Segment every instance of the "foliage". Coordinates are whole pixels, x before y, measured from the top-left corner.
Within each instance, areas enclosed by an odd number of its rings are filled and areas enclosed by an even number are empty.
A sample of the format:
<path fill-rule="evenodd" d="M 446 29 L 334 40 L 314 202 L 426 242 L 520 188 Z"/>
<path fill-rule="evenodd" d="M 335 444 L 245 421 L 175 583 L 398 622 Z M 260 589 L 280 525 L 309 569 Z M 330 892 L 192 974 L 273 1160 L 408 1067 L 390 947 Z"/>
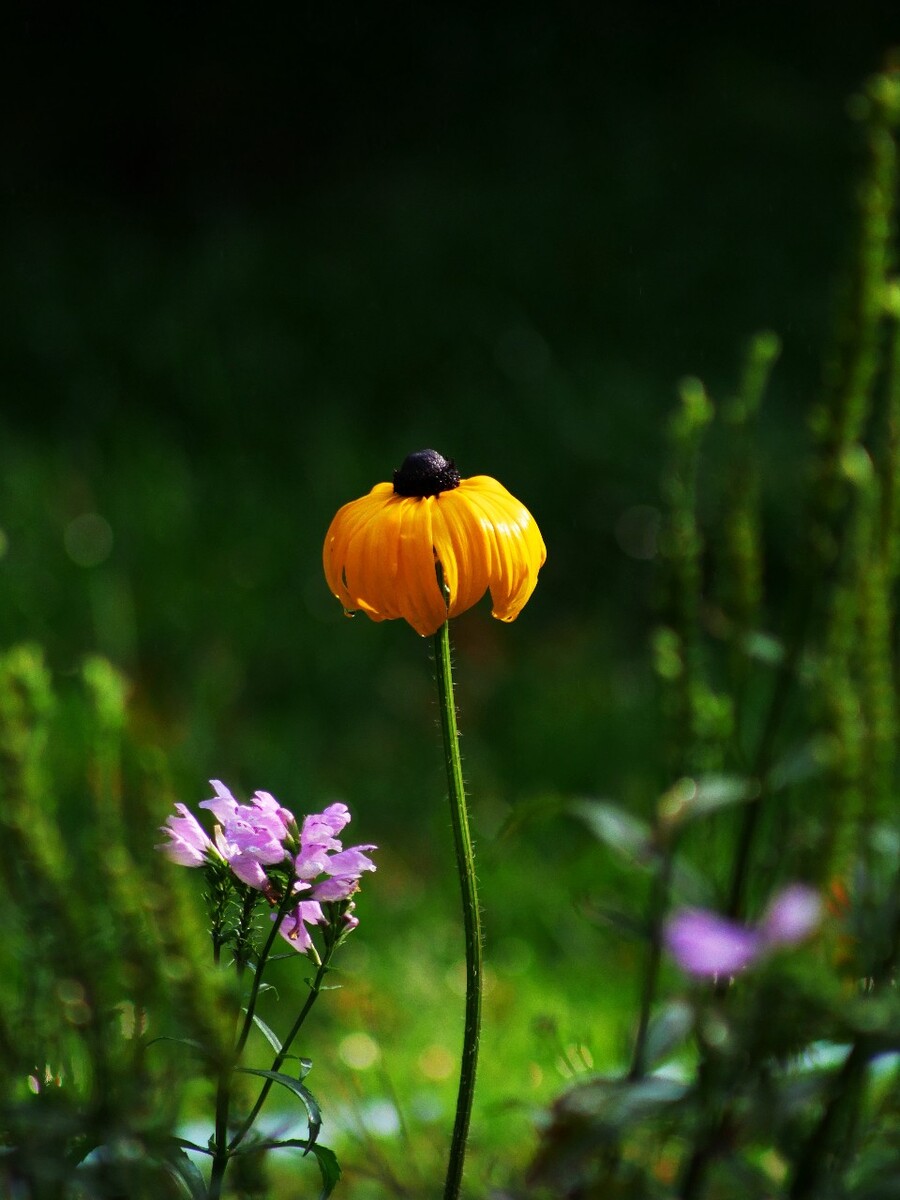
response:
<path fill-rule="evenodd" d="M 192 1166 L 170 1138 L 186 1085 L 183 1053 L 173 1056 L 161 1040 L 177 1034 L 190 1056 L 203 1052 L 215 1061 L 227 1035 L 227 995 L 217 980 L 194 967 L 198 920 L 184 891 L 161 882 L 148 835 L 156 792 L 168 790 L 159 754 L 126 741 L 126 684 L 104 659 L 88 658 L 75 685 L 56 690 L 39 649 L 25 644 L 5 652 L 0 663 L 0 738 L 3 842 L 2 873 L 5 918 L 0 1023 L 4 1143 L 2 1170 L 7 1194 L 35 1196 L 187 1195 Z"/>
<path fill-rule="evenodd" d="M 699 380 L 686 380 L 670 429 L 671 463 L 665 479 L 667 584 L 654 645 L 669 723 L 671 785 L 647 825 L 607 804 L 581 803 L 578 811 L 597 838 L 648 876 L 644 989 L 630 1065 L 622 1075 L 597 1075 L 570 1089 L 553 1105 L 530 1176 L 529 1198 L 774 1196 L 779 1198 L 886 1197 L 900 1189 L 896 1152 L 900 1070 L 900 1005 L 896 986 L 900 940 L 900 833 L 896 824 L 898 667 L 895 637 L 898 560 L 897 486 L 900 481 L 900 313 L 895 268 L 896 129 L 900 118 L 900 78 L 890 74 L 872 79 L 854 106 L 867 131 L 869 168 L 860 190 L 860 238 L 834 355 L 825 368 L 822 400 L 813 413 L 814 457 L 796 533 L 794 577 L 773 599 L 769 593 L 759 486 L 764 464 L 753 444 L 753 425 L 778 346 L 771 334 L 754 339 L 738 394 L 722 408 L 721 478 L 710 480 L 701 466 L 703 443 L 713 430 L 714 407 Z M 827 900 L 827 914 L 814 941 L 686 985 L 664 962 L 667 920 L 682 906 L 704 905 L 746 923 L 780 883 L 798 879 L 812 883 Z"/>
<path fill-rule="evenodd" d="M 787 187 L 804 246 L 733 312 L 766 311 L 786 330 L 783 361 L 773 335 L 754 340 L 735 399 L 715 405 L 698 379 L 683 383 L 663 482 L 665 593 L 650 650 L 668 732 L 663 749 L 643 661 L 633 654 L 656 543 L 654 379 L 642 357 L 649 324 L 672 361 L 697 350 L 706 373 L 732 337 L 722 301 L 702 337 L 686 328 L 683 276 L 714 277 L 731 250 L 725 233 L 660 254 L 696 204 L 705 170 L 686 171 L 666 230 L 655 187 L 598 197 L 596 161 L 581 166 L 582 207 L 566 238 L 545 236 L 550 201 L 568 191 L 531 162 L 466 235 L 467 181 L 429 162 L 387 198 L 376 236 L 356 235 L 356 181 L 321 204 L 335 215 L 311 253 L 294 210 L 271 220 L 268 241 L 230 216 L 196 244 L 147 235 L 107 214 L 45 236 L 38 218 L 16 244 L 7 329 L 18 397 L 39 432 L 2 439 L 3 641 L 38 636 L 46 650 L 14 644 L 0 671 L 0 814 L 4 913 L 0 1007 L 4 1187 L 16 1196 L 202 1195 L 202 1180 L 173 1140 L 210 1100 L 185 1074 L 214 1081 L 232 1034 L 236 992 L 204 963 L 198 899 L 151 851 L 152 832 L 190 779 L 263 763 L 308 794 L 334 789 L 378 814 L 392 847 L 372 902 L 371 945 L 347 947 L 353 981 L 318 1027 L 314 1086 L 346 1172 L 337 1193 L 369 1198 L 428 1194 L 443 1164 L 449 1089 L 441 1055 L 458 957 L 430 844 L 444 817 L 430 756 L 427 680 L 384 638 L 338 637 L 317 559 L 331 501 L 371 481 L 372 463 L 426 440 L 513 481 L 517 470 L 551 547 L 531 627 L 505 631 L 506 645 L 463 616 L 454 631 L 492 979 L 470 1157 L 472 1194 L 522 1197 L 892 1195 L 896 1189 L 896 694 L 895 611 L 900 320 L 893 237 L 895 80 L 885 76 L 855 103 L 870 145 L 856 268 L 813 422 L 813 468 L 800 472 L 788 415 L 759 409 L 765 387 L 791 394 L 821 297 L 798 302 L 797 280 L 832 242 L 814 182 Z M 776 949 L 730 981 L 687 983 L 669 964 L 663 934 L 673 908 L 697 905 L 756 926 L 778 886 L 800 878 L 816 885 L 829 905 L 821 933 L 795 950 Z M 558 267 L 597 243 L 633 272 L 632 239 L 652 228 L 659 273 L 636 322 L 614 285 L 599 302 Z M 259 1152 L 292 1139 L 262 1138 L 233 1159 L 232 1187 L 242 1196 L 314 1194 L 337 1181 L 337 1163 L 323 1146 L 282 1174 Z M 684 115 L 674 111 L 651 136 L 641 109 L 620 113 L 628 171 L 638 179 L 654 136 L 667 147 Z M 771 239 L 765 204 L 747 188 L 741 152 L 720 176 L 757 244 Z M 460 260 L 492 266 L 504 244 L 516 265 L 493 312 Z M 794 112 L 793 138 L 805 143 L 814 113 L 796 116 L 784 78 L 777 110 Z M 383 1137 L 369 1117 L 372 1095 L 397 1117 L 398 1133 Z M 621 803 L 572 799 L 600 781 Z M 81 659 L 87 642 L 126 667 L 133 686 L 102 658 Z M 278 994 L 302 998 L 305 986 L 284 972 Z M 305 1105 L 309 1089 L 294 1077 L 280 1089 Z M 625 1067 L 618 1039 L 624 1023 L 635 1025 Z M 384 327 L 377 323 L 389 281 L 397 290 Z M 611 566 L 619 539 L 630 546 L 627 566 Z M 638 976 L 638 1016 L 622 1018 Z M 344 1053 L 349 1029 L 367 1055 Z M 642 267 L 628 286 L 644 295 Z"/>

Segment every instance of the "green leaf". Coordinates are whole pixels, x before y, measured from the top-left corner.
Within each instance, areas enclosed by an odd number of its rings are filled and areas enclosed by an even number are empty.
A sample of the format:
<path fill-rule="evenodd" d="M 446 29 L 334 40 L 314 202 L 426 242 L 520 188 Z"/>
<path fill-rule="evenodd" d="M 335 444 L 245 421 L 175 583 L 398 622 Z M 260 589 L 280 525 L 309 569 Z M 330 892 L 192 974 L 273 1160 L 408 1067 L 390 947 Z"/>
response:
<path fill-rule="evenodd" d="M 650 926 L 644 918 L 613 906 L 589 900 L 581 903 L 578 910 L 585 918 L 599 927 L 611 929 L 621 937 L 644 942 L 649 939 L 651 932 Z"/>
<path fill-rule="evenodd" d="M 190 1200 L 207 1200 L 208 1193 L 203 1176 L 198 1168 L 178 1145 L 173 1145 L 166 1154 L 160 1165 L 167 1176 L 174 1181 L 182 1195 Z"/>
<path fill-rule="evenodd" d="M 184 1046 L 196 1051 L 200 1055 L 205 1058 L 210 1058 L 209 1049 L 196 1039 L 168 1036 L 170 1035 L 161 1035 L 146 1042 L 146 1048 L 158 1042 L 168 1042 Z"/>
<path fill-rule="evenodd" d="M 652 831 L 647 824 L 613 805 L 601 801 L 583 800 L 572 805 L 571 812 L 584 821 L 595 837 L 630 861 L 648 866 L 656 857 L 656 849 Z"/>
<path fill-rule="evenodd" d="M 826 737 L 817 737 L 798 747 L 792 749 L 772 767 L 768 777 L 768 786 L 773 792 L 822 775 L 828 767 L 831 748 Z"/>
<path fill-rule="evenodd" d="M 214 1152 L 209 1146 L 204 1147 L 190 1141 L 190 1140 L 178 1137 L 172 1137 L 173 1143 L 182 1148 L 187 1150 L 212 1156 Z"/>
<path fill-rule="evenodd" d="M 687 1039 L 693 1029 L 695 1013 L 692 1006 L 683 1001 L 673 1001 L 665 1006 L 650 1022 L 645 1049 L 645 1058 L 648 1065 L 652 1067 L 670 1057 Z"/>
<path fill-rule="evenodd" d="M 689 1089 L 686 1083 L 660 1076 L 649 1076 L 637 1080 L 597 1078 L 575 1086 L 558 1101 L 555 1110 L 557 1118 L 576 1118 L 589 1120 L 598 1136 L 618 1133 L 643 1121 L 684 1100 Z"/>
<path fill-rule="evenodd" d="M 253 1014 L 253 1023 L 261 1032 L 276 1053 L 280 1053 L 282 1049 L 282 1043 L 278 1037 L 268 1024 L 257 1015 Z"/>
<path fill-rule="evenodd" d="M 316 1156 L 322 1177 L 323 1187 L 319 1200 L 326 1200 L 330 1196 L 341 1177 L 342 1172 L 336 1156 L 329 1148 L 316 1144 L 311 1146 L 312 1153 Z"/>
<path fill-rule="evenodd" d="M 267 1139 L 258 1142 L 246 1143 L 234 1152 L 234 1156 L 267 1150 L 290 1149 L 302 1149 L 305 1154 L 311 1152 L 316 1159 L 322 1176 L 323 1188 L 317 1200 L 326 1200 L 332 1193 L 342 1174 L 337 1158 L 333 1151 L 326 1147 L 303 1139 Z"/>
<path fill-rule="evenodd" d="M 318 1136 L 322 1121 L 321 1114 L 318 1104 L 311 1092 L 298 1080 L 286 1074 L 270 1070 L 244 1067 L 237 1067 L 237 1071 L 269 1079 L 281 1085 L 301 1100 L 307 1112 L 310 1137 L 310 1149 Z"/>
<path fill-rule="evenodd" d="M 759 785 L 756 781 L 737 776 L 719 775 L 709 775 L 696 778 L 686 777 L 676 782 L 660 799 L 658 809 L 660 820 L 671 826 L 678 825 L 707 816 L 722 809 L 752 800 L 759 795 Z"/>
<path fill-rule="evenodd" d="M 776 667 L 780 665 L 784 659 L 785 653 L 783 644 L 775 637 L 762 631 L 750 631 L 744 635 L 742 646 L 744 651 L 749 657 L 766 665 Z"/>

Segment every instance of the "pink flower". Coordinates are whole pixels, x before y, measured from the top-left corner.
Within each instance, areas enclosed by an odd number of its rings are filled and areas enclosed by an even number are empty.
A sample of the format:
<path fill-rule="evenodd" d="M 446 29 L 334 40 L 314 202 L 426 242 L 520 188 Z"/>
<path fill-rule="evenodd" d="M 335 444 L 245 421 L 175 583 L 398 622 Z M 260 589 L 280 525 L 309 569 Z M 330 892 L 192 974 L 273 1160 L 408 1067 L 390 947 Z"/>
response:
<path fill-rule="evenodd" d="M 359 876 L 335 876 L 324 880 L 314 886 L 310 894 L 314 899 L 325 902 L 336 902 L 345 900 L 359 890 Z"/>
<path fill-rule="evenodd" d="M 761 939 L 759 933 L 706 910 L 698 909 L 682 909 L 672 915 L 665 927 L 665 942 L 669 952 L 683 969 L 692 974 L 704 976 L 729 975 L 744 969 L 758 956 L 761 948 Z"/>
<path fill-rule="evenodd" d="M 320 813 L 306 816 L 301 827 L 300 846 L 293 863 L 297 890 L 309 890 L 309 900 L 300 902 L 298 909 L 283 920 L 280 931 L 296 948 L 308 953 L 312 946 L 308 931 L 300 928 L 305 923 L 318 923 L 303 915 L 304 906 L 314 905 L 309 912 L 321 912 L 317 903 L 336 903 L 348 900 L 358 890 L 361 873 L 375 870 L 375 865 L 365 852 L 376 849 L 375 845 L 361 845 L 345 849 L 337 836 L 350 820 L 350 813 L 345 804 L 335 803 Z M 350 915 L 351 904 L 343 917 L 348 930 L 356 927 L 358 919 Z"/>
<path fill-rule="evenodd" d="M 305 845 L 314 845 L 329 849 L 341 849 L 336 837 L 351 819 L 347 806 L 342 803 L 333 803 L 321 813 L 308 816 L 304 819 L 301 835 L 301 842 Z"/>
<path fill-rule="evenodd" d="M 263 893 L 274 906 L 284 885 L 270 879 L 267 868 L 281 865 L 294 894 L 306 895 L 280 922 L 279 933 L 302 953 L 315 952 L 308 926 L 329 921 L 320 905 L 345 903 L 358 891 L 361 874 L 376 868 L 366 852 L 376 849 L 374 845 L 360 845 L 344 849 L 338 835 L 351 819 L 347 806 L 339 802 L 329 806 L 322 812 L 305 817 L 299 830 L 294 815 L 267 792 L 257 791 L 249 804 L 241 804 L 220 780 L 211 780 L 215 795 L 199 805 L 211 811 L 217 822 L 212 840 L 185 806 L 176 804 L 177 816 L 170 816 L 163 831 L 170 840 L 159 847 L 175 862 L 189 866 L 202 866 L 213 857 L 227 864 L 233 874 L 245 884 Z M 347 930 L 355 928 L 359 920 L 352 914 L 353 904 L 349 902 L 341 915 Z"/>
<path fill-rule="evenodd" d="M 173 862 L 190 867 L 199 867 L 206 864 L 210 854 L 216 855 L 216 849 L 208 835 L 193 815 L 184 804 L 176 803 L 175 808 L 180 816 L 170 815 L 161 830 L 171 840 L 156 847 L 164 852 Z"/>
<path fill-rule="evenodd" d="M 269 792 L 257 791 L 249 805 L 240 804 L 220 780 L 211 780 L 216 796 L 201 803 L 199 807 L 211 810 L 220 823 L 217 827 L 215 836 L 218 849 L 238 878 L 255 889 L 268 892 L 271 884 L 264 867 L 281 863 L 289 856 L 285 843 L 297 826 L 293 814 L 281 806 Z"/>
<path fill-rule="evenodd" d="M 372 845 L 361 845 L 344 850 L 340 850 L 329 857 L 325 870 L 328 875 L 352 876 L 358 878 L 363 872 L 375 870 L 375 864 L 362 852 L 377 849 Z"/>
<path fill-rule="evenodd" d="M 803 940 L 817 928 L 821 920 L 823 907 L 821 897 L 813 889 L 801 884 L 793 884 L 785 888 L 771 900 L 760 927 L 763 936 L 768 945 L 793 944 Z"/>
<path fill-rule="evenodd" d="M 303 953 L 308 953 L 314 949 L 312 940 L 307 925 L 325 923 L 326 918 L 318 902 L 307 900 L 298 902 L 296 908 L 289 912 L 282 920 L 279 927 L 279 932 L 294 948 Z"/>
<path fill-rule="evenodd" d="M 814 932 L 821 920 L 822 908 L 821 899 L 815 891 L 802 884 L 792 884 L 773 896 L 762 922 L 756 927 L 747 927 L 704 909 L 681 909 L 671 915 L 664 928 L 664 941 L 669 952 L 683 970 L 694 975 L 711 977 L 736 974 L 779 946 L 796 944 Z"/>

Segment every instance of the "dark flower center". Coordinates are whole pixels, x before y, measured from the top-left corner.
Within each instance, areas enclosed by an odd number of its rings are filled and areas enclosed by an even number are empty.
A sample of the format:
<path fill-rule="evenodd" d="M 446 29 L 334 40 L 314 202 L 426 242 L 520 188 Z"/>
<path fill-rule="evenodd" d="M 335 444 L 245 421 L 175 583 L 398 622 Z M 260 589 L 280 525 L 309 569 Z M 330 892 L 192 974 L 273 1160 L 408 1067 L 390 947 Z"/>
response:
<path fill-rule="evenodd" d="M 460 482 L 460 474 L 452 460 L 447 460 L 435 450 L 427 449 L 409 454 L 393 476 L 394 491 L 397 495 L 422 497 L 435 495 L 456 488 Z"/>

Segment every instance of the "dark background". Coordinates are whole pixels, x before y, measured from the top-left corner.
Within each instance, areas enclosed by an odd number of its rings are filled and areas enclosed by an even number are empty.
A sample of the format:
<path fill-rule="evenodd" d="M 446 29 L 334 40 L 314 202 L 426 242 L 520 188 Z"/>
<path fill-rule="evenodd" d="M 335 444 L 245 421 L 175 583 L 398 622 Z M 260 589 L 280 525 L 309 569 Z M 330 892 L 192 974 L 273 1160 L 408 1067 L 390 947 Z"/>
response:
<path fill-rule="evenodd" d="M 407 1111 L 417 1145 L 430 1136 L 437 1179 L 453 1095 L 462 946 L 428 647 L 404 624 L 344 620 L 321 575 L 321 542 L 336 507 L 388 478 L 410 450 L 434 446 L 468 474 L 494 474 L 534 512 L 550 552 L 534 597 L 511 627 L 491 620 L 485 604 L 453 621 L 463 744 L 487 926 L 488 998 L 475 1124 L 483 1165 L 526 1163 L 534 1116 L 573 1076 L 567 1060 L 596 1065 L 626 1061 L 642 960 L 634 942 L 589 923 L 592 896 L 643 912 L 642 882 L 565 813 L 574 796 L 598 796 L 645 814 L 672 782 L 650 649 L 661 591 L 658 546 L 666 422 L 683 375 L 701 375 L 718 406 L 734 392 L 748 337 L 769 328 L 783 341 L 759 428 L 767 557 L 764 633 L 781 634 L 785 600 L 795 586 L 808 455 L 807 413 L 818 392 L 844 265 L 851 255 L 864 138 L 847 101 L 900 38 L 896 3 L 540 4 L 409 3 L 102 7 L 19 4 L 3 28 L 0 275 L 0 646 L 31 640 L 45 646 L 61 699 L 60 738 L 79 739 L 79 667 L 87 652 L 105 653 L 128 676 L 132 735 L 158 783 L 130 834 L 150 846 L 175 797 L 195 808 L 218 777 L 242 795 L 263 787 L 299 815 L 344 798 L 354 814 L 348 840 L 378 843 L 378 871 L 359 896 L 360 925 L 341 964 L 347 985 L 315 1013 L 315 1091 L 328 1099 L 328 1139 L 339 1136 L 338 1097 L 438 1095 L 440 1119 Z M 348 1031 L 361 1030 L 383 1048 L 384 1074 L 358 1085 L 339 1049 Z M 712 529 L 728 461 L 714 428 L 701 464 L 703 522 Z M 265 1018 L 281 1029 L 305 988 L 296 962 L 284 968 Z M 63 823 L 90 826 L 82 777 L 58 772 Z M 451 1065 L 440 1080 L 422 1072 L 420 1055 L 438 1040 Z M 705 849 L 701 869 L 714 875 L 726 858 Z M 88 862 L 72 864 L 72 877 L 94 878 Z"/>
<path fill-rule="evenodd" d="M 817 389 L 842 263 L 850 251 L 861 138 L 846 101 L 867 74 L 881 66 L 898 28 L 895 5 L 298 4 L 294 6 L 89 10 L 25 3 L 9 19 L 3 49 L 2 459 L 0 635 L 44 641 L 58 670 L 71 670 L 87 648 L 107 652 L 133 679 L 135 709 L 172 756 L 179 783 L 216 774 L 288 791 L 338 792 L 407 815 L 436 777 L 429 672 L 409 629 L 344 623 L 320 576 L 320 541 L 335 507 L 387 477 L 411 449 L 434 445 L 468 473 L 494 473 L 535 512 L 551 554 L 536 595 L 516 626 L 501 629 L 478 611 L 455 623 L 473 789 L 505 806 L 532 794 L 608 788 L 642 802 L 663 779 L 653 764 L 658 733 L 646 649 L 656 593 L 654 551 L 664 426 L 681 375 L 699 373 L 719 400 L 734 386 L 747 336 L 773 328 L 784 342 L 763 425 L 774 592 L 792 552 L 808 405 Z M 72 557 L 73 523 L 88 513 L 102 517 L 99 545 Z"/>

